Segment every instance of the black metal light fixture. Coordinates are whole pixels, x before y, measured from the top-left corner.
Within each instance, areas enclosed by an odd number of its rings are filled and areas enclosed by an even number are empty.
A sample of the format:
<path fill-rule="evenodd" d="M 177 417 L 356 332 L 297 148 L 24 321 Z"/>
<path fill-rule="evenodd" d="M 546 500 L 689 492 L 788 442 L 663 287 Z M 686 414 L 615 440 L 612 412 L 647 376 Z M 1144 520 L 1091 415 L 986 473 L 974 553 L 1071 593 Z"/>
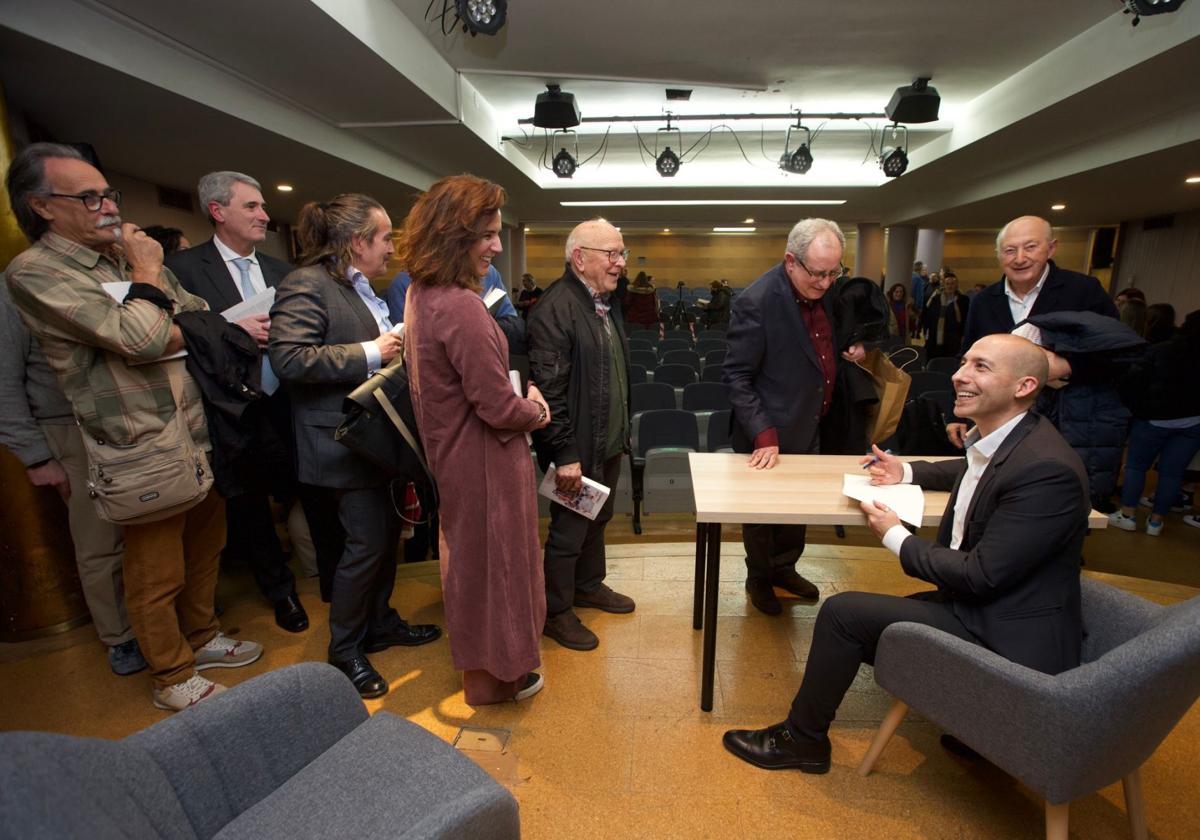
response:
<path fill-rule="evenodd" d="M 552 160 L 550 168 L 558 178 L 568 179 L 572 178 L 578 166 L 578 141 L 576 133 L 572 131 L 555 131 L 550 140 L 550 145 L 558 145 L 559 135 L 563 137 L 564 144 Z M 574 154 L 568 151 L 565 144 L 567 142 L 573 143 Z"/>
<path fill-rule="evenodd" d="M 882 140 L 879 164 L 885 176 L 892 178 L 898 177 L 906 171 L 908 165 L 907 148 L 907 127 L 894 125 L 890 129 L 893 146 L 882 147 Z M 903 133 L 901 142 L 900 135 L 901 131 Z"/>
<path fill-rule="evenodd" d="M 656 158 L 656 168 L 661 177 L 674 177 L 679 170 L 681 162 L 678 154 L 673 151 L 668 145 Z"/>
<path fill-rule="evenodd" d="M 1123 0 L 1124 7 L 1123 14 L 1133 14 L 1132 26 L 1138 26 L 1141 17 L 1176 12 L 1185 0 Z"/>
<path fill-rule="evenodd" d="M 472 36 L 480 34 L 489 35 L 496 35 L 506 22 L 507 6 L 507 0 L 455 0 L 455 7 L 458 18 L 463 22 L 464 31 L 469 31 Z"/>
<path fill-rule="evenodd" d="M 811 151 L 811 131 L 806 127 L 800 124 L 800 115 L 797 113 L 797 125 L 788 127 L 785 139 L 785 148 L 779 161 L 779 168 L 785 172 L 796 174 L 804 174 L 809 171 L 813 163 L 813 157 Z M 793 131 L 804 133 L 804 139 L 796 148 L 792 149 L 791 136 Z"/>

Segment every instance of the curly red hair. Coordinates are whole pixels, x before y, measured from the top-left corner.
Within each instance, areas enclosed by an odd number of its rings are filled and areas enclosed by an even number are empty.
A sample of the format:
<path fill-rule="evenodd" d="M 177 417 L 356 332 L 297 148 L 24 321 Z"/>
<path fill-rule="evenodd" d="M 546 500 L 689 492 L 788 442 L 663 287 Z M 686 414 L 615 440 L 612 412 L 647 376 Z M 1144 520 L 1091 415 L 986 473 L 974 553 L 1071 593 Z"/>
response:
<path fill-rule="evenodd" d="M 440 179 L 418 198 L 405 220 L 397 250 L 399 258 L 412 279 L 414 286 L 425 285 L 436 286 L 455 285 L 477 291 L 482 287 L 473 269 L 469 249 L 483 234 L 486 223 L 507 201 L 506 191 L 495 183 L 465 173 Z"/>

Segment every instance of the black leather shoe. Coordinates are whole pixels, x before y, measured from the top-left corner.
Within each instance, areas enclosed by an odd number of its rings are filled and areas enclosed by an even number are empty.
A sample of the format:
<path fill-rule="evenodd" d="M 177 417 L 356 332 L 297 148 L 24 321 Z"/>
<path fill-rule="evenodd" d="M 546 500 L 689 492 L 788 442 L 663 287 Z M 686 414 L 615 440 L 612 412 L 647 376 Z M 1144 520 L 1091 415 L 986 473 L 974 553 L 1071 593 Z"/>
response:
<path fill-rule="evenodd" d="M 761 730 L 730 730 L 723 735 L 723 744 L 727 750 L 743 760 L 764 769 L 800 769 L 803 773 L 820 774 L 828 772 L 830 765 L 831 746 L 828 739 L 821 741 L 796 741 L 784 722 Z"/>
<path fill-rule="evenodd" d="M 389 689 L 388 684 L 374 668 L 365 656 L 361 656 L 343 661 L 336 661 L 330 658 L 329 663 L 343 672 L 350 680 L 362 698 L 367 699 L 377 698 L 386 694 Z"/>
<path fill-rule="evenodd" d="M 284 599 L 275 603 L 274 607 L 276 624 L 281 628 L 292 633 L 299 633 L 309 628 L 309 618 L 297 594 L 294 592 Z"/>
<path fill-rule="evenodd" d="M 766 580 L 755 578 L 747 578 L 745 587 L 755 608 L 767 615 L 779 615 L 782 609 L 779 601 L 773 591 L 772 584 Z"/>
<path fill-rule="evenodd" d="M 364 640 L 363 649 L 369 653 L 377 653 L 393 646 L 420 646 L 434 641 L 441 637 L 441 629 L 436 625 L 410 625 L 406 622 L 398 619 L 392 625 L 369 636 Z"/>
<path fill-rule="evenodd" d="M 772 576 L 772 584 L 802 599 L 815 601 L 819 599 L 819 590 L 814 584 L 799 574 L 793 569 L 775 570 Z"/>

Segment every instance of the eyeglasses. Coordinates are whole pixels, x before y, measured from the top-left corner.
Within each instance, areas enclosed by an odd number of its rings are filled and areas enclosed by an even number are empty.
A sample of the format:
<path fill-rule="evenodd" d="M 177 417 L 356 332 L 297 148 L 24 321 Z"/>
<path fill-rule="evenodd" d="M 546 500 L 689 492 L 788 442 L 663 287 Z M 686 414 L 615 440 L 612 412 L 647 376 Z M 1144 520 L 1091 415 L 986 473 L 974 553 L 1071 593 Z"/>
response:
<path fill-rule="evenodd" d="M 816 272 L 809 268 L 800 258 L 793 255 L 795 262 L 799 265 L 813 278 L 819 280 L 823 279 L 834 280 L 841 276 L 844 269 L 840 263 L 837 268 L 821 272 Z"/>
<path fill-rule="evenodd" d="M 614 250 L 596 248 L 585 246 L 576 246 L 583 250 L 591 250 L 606 254 L 610 263 L 615 263 L 623 259 L 627 261 L 630 255 L 630 249 Z"/>
<path fill-rule="evenodd" d="M 78 194 L 47 193 L 51 197 L 74 199 L 81 201 L 87 210 L 93 212 L 99 211 L 106 199 L 119 206 L 121 202 L 121 191 L 111 188 L 101 192 L 90 191 Z"/>

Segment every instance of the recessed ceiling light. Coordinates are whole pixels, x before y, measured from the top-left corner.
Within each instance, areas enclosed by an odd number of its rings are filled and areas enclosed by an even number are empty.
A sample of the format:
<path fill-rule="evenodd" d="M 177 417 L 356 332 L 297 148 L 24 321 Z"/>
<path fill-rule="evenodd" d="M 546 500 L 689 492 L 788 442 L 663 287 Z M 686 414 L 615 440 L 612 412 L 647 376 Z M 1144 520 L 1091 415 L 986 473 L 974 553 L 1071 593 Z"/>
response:
<path fill-rule="evenodd" d="M 1185 179 L 1185 183 L 1190 184 L 1200 184 L 1200 176 L 1190 176 Z"/>
<path fill-rule="evenodd" d="M 1062 203 L 1059 203 L 1051 205 L 1051 209 L 1055 211 L 1061 211 L 1066 209 L 1066 205 Z"/>
<path fill-rule="evenodd" d="M 750 233 L 756 231 L 756 227 L 719 227 L 713 227 L 713 232 L 722 233 Z"/>
<path fill-rule="evenodd" d="M 613 200 L 591 201 L 561 201 L 559 206 L 570 207 L 616 207 L 639 206 L 783 206 L 808 205 L 842 205 L 847 200 L 813 199 L 751 199 L 747 200 L 713 199 L 693 199 L 689 200 Z"/>
<path fill-rule="evenodd" d="M 754 224 L 755 220 L 753 217 L 749 217 L 744 220 L 745 225 L 746 224 Z"/>
<path fill-rule="evenodd" d="M 532 230 L 533 229 L 529 227 L 525 227 L 524 230 L 525 233 L 530 233 Z"/>
<path fill-rule="evenodd" d="M 664 228 L 663 227 L 662 232 L 663 233 L 669 234 L 672 230 L 669 228 Z"/>
<path fill-rule="evenodd" d="M 280 192 L 293 192 L 293 186 L 289 184 L 283 183 L 279 183 L 276 188 Z"/>

